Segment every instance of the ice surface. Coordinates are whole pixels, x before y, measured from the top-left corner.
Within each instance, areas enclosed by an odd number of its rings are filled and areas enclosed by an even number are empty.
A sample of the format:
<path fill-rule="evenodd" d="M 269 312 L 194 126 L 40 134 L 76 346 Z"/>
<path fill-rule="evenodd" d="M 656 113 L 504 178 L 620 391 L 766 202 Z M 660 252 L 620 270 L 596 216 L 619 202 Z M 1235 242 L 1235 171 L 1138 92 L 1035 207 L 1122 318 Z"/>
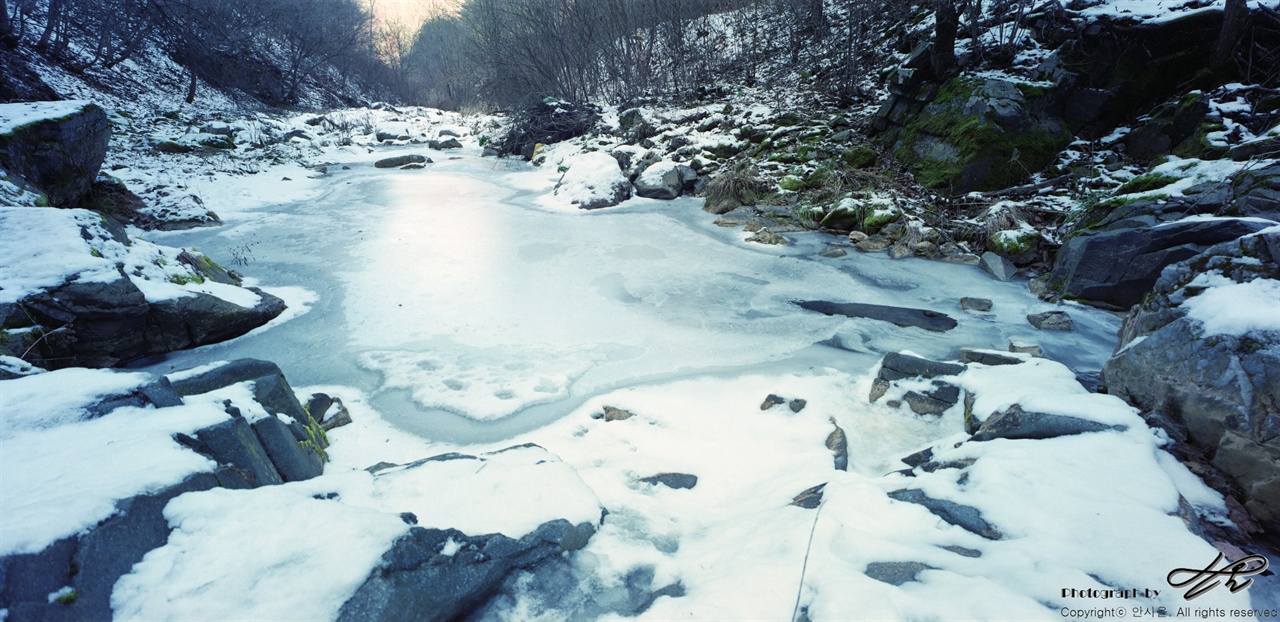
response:
<path fill-rule="evenodd" d="M 423 171 L 384 171 L 367 166 L 374 156 L 354 155 L 350 170 L 333 173 L 323 198 L 266 209 L 252 207 L 225 213 L 226 227 L 153 236 L 162 243 L 198 246 L 225 264 L 235 249 L 253 243 L 253 258 L 239 269 L 267 285 L 303 288 L 317 296 L 311 312 L 257 337 L 168 356 L 159 371 L 201 364 L 213 359 L 252 356 L 277 361 L 300 384 L 355 384 L 397 424 L 429 437 L 456 442 L 495 440 L 543 425 L 600 392 L 627 385 L 800 361 L 866 369 L 885 351 L 909 348 L 929 357 L 956 357 L 961 346 L 1006 349 L 1010 339 L 1030 340 L 1079 371 L 1096 371 L 1113 346 L 1117 318 L 1083 306 L 1068 306 L 1078 326 L 1075 333 L 1041 333 L 1026 323 L 1025 314 L 1056 308 L 1029 295 L 1023 283 L 994 281 L 975 267 L 854 253 L 836 260 L 817 256 L 835 237 L 817 233 L 790 234 L 794 243 L 783 249 L 744 243 L 738 231 L 713 226 L 696 199 L 633 199 L 608 210 L 548 210 L 540 201 L 552 191 L 558 172 L 503 160 L 481 159 L 470 148 Z M 959 327 L 945 335 L 868 320 L 831 317 L 798 309 L 793 300 L 824 300 L 924 308 L 957 317 Z M 992 313 L 961 312 L 957 300 L 965 295 L 994 299 Z"/>

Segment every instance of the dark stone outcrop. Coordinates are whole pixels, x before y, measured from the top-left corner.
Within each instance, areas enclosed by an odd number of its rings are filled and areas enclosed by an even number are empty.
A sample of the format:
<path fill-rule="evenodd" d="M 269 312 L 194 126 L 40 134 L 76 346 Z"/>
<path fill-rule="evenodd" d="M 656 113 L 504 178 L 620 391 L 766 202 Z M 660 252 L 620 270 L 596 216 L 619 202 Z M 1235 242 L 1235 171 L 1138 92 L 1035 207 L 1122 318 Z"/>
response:
<path fill-rule="evenodd" d="M 132 280 L 122 275 L 108 282 L 85 282 L 74 280 L 20 299 L 7 315 L 5 328 L 39 327 L 45 337 L 15 355 L 39 367 L 54 369 L 73 366 L 96 367 L 118 366 L 139 358 L 222 341 L 239 336 L 270 321 L 286 309 L 283 300 L 255 288 L 247 288 L 260 298 L 255 306 L 246 308 L 202 292 L 192 292 L 189 296 L 149 302 Z M 206 258 L 188 258 L 201 278 L 221 282 L 236 279 Z M 130 243 L 121 227 L 109 220 L 103 227 L 124 244 Z"/>
<path fill-rule="evenodd" d="M 966 366 L 959 364 L 934 361 L 898 352 L 889 352 L 883 357 L 879 377 L 889 381 L 915 377 L 932 378 L 939 376 L 953 376 L 964 372 Z"/>
<path fill-rule="evenodd" d="M 1050 287 L 1066 296 L 1090 302 L 1126 308 L 1138 303 L 1152 288 L 1166 266 L 1194 257 L 1212 245 L 1253 233 L 1274 224 L 1256 220 L 1222 219 L 1218 220 L 1194 220 L 1093 232 L 1081 232 L 1067 240 L 1057 256 L 1049 281 Z"/>
<path fill-rule="evenodd" d="M 889 497 L 896 500 L 921 505 L 945 522 L 957 526 L 989 540 L 999 540 L 1003 535 L 986 521 L 982 516 L 980 511 L 976 508 L 946 500 L 930 498 L 923 491 L 916 489 L 903 489 L 889 493 Z"/>
<path fill-rule="evenodd" d="M 796 305 L 807 310 L 818 312 L 828 315 L 840 315 L 852 318 L 865 318 L 889 322 L 901 327 L 916 327 L 935 332 L 946 332 L 956 327 L 957 323 L 954 319 L 942 313 L 929 310 L 915 309 L 863 303 L 840 303 L 825 301 L 795 301 Z"/>
<path fill-rule="evenodd" d="M 1203 324 L 1189 317 L 1183 302 L 1202 294 L 1203 289 L 1191 283 L 1205 273 L 1236 283 L 1247 283 L 1260 279 L 1280 280 L 1280 233 L 1264 233 L 1213 246 L 1195 258 L 1167 268 L 1146 300 L 1129 312 L 1121 331 L 1116 354 L 1104 365 L 1103 378 L 1107 391 L 1142 409 L 1149 423 L 1168 428 L 1172 438 L 1183 438 L 1213 459 L 1213 463 L 1232 479 L 1246 508 L 1270 533 L 1280 529 L 1280 455 L 1280 343 L 1274 333 L 1204 334 Z"/>
<path fill-rule="evenodd" d="M 198 473 L 153 494 L 140 495 L 115 501 L 116 513 L 82 533 L 53 543 L 38 553 L 0 557 L 0 609 L 8 608 L 11 620 L 111 620 L 110 596 L 115 583 L 150 551 L 166 544 L 171 530 L 162 512 L 170 500 L 182 494 L 216 488 L 249 488 L 318 476 L 323 466 L 317 453 L 303 447 L 282 421 L 274 417 L 263 418 L 251 426 L 228 401 L 229 420 L 197 431 L 194 436 L 176 434 L 176 442 L 219 463 L 213 472 Z M 194 395 L 254 379 L 261 386 L 263 380 L 279 377 L 273 388 L 288 387 L 275 364 L 244 359 L 174 385 L 163 378 L 120 394 L 104 396 L 84 409 L 92 417 L 101 417 L 120 407 L 156 407 L 155 417 L 165 417 L 164 409 L 182 405 L 181 395 Z M 260 404 L 268 410 L 281 410 L 278 391 L 260 386 L 258 393 L 267 400 Z M 74 589 L 74 597 L 63 603 L 49 603 L 48 595 L 64 587 Z"/>
<path fill-rule="evenodd" d="M 396 168 L 411 164 L 419 164 L 431 162 L 428 158 L 419 154 L 407 154 L 403 155 L 390 157 L 378 160 L 373 164 L 377 168 Z"/>
<path fill-rule="evenodd" d="M 698 484 L 698 477 L 692 474 L 678 473 L 661 473 L 653 476 L 641 478 L 637 481 L 652 485 L 662 485 L 674 489 L 692 489 Z"/>
<path fill-rule="evenodd" d="M 1113 430 L 1123 430 L 1124 426 L 1115 426 L 1070 416 L 1026 411 L 1017 403 L 1004 410 L 994 413 L 982 422 L 973 436 L 974 441 L 987 441 L 1000 438 L 1007 439 L 1043 439 L 1094 432 Z"/>
<path fill-rule="evenodd" d="M 528 570 L 562 552 L 582 548 L 594 531 L 594 527 L 586 523 L 575 526 L 563 519 L 543 524 L 535 531 L 517 540 L 500 534 L 469 536 L 453 529 L 444 530 L 413 527 L 407 535 L 397 540 L 368 578 L 341 608 L 338 620 L 367 622 L 413 620 L 425 622 L 460 620 L 481 607 L 494 596 L 508 575 L 518 570 Z M 451 540 L 461 546 L 450 555 L 441 553 L 445 543 Z"/>
<path fill-rule="evenodd" d="M 39 115 L 44 108 L 52 111 L 43 118 L 37 118 L 0 135 L 0 168 L 43 191 L 52 207 L 78 207 L 88 194 L 105 156 L 112 131 L 104 111 L 94 103 L 86 102 L 39 102 L 24 104 L 5 104 L 0 110 L 0 117 L 11 115 Z"/>
<path fill-rule="evenodd" d="M 917 580 L 918 573 L 936 568 L 919 562 L 873 562 L 868 564 L 864 571 L 867 577 L 892 585 L 900 586 Z"/>

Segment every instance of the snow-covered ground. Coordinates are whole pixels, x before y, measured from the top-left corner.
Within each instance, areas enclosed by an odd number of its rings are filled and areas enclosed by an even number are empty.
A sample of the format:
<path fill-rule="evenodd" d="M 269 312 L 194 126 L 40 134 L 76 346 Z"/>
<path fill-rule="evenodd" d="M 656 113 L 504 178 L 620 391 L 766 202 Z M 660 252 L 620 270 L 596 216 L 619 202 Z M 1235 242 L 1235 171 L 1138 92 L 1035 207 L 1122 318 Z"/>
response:
<path fill-rule="evenodd" d="M 238 339 L 143 362 L 139 368 L 159 375 L 227 359 L 253 357 L 277 361 L 303 398 L 316 390 L 342 397 L 356 422 L 332 432 L 326 475 L 307 481 L 246 491 L 215 490 L 179 496 L 165 511 L 175 534 L 116 584 L 112 604 L 119 618 L 331 619 L 393 540 L 408 529 L 398 513 L 413 512 L 421 525 L 520 537 L 544 520 L 596 521 L 603 507 L 609 514 L 590 543 L 550 574 L 529 574 L 482 614 L 488 620 L 617 618 L 636 580 L 651 592 L 670 586 L 641 619 L 788 619 L 802 609 L 810 619 L 1062 619 L 1109 607 L 1174 612 L 1187 602 L 1164 579 L 1175 568 L 1204 567 L 1217 552 L 1182 523 L 1187 506 L 1211 520 L 1226 520 L 1224 502 L 1161 448 L 1165 441 L 1118 399 L 1085 392 L 1072 373 L 1097 371 L 1114 346 L 1118 317 L 1091 308 L 1042 303 L 1020 282 L 1001 283 L 972 266 L 861 254 L 820 256 L 845 240 L 819 233 L 790 234 L 787 247 L 756 245 L 740 231 L 715 227 L 696 200 L 632 199 L 615 208 L 583 212 L 554 194 L 558 160 L 540 167 L 479 156 L 482 127 L 426 110 L 369 113 L 374 124 L 412 137 L 380 148 L 364 133 L 339 141 L 330 133 L 276 144 L 277 165 L 203 153 L 151 159 L 136 151 L 115 154 L 118 175 L 133 187 L 188 191 L 221 217 L 222 227 L 170 232 L 132 232 L 143 245 L 194 246 L 292 304 L 293 314 Z M 4 551 L 28 550 L 93 524 L 112 511 L 110 502 L 212 467 L 171 443 L 167 436 L 224 419 L 218 395 L 188 400 L 184 417 L 140 428 L 141 408 L 86 421 L 79 404 L 142 382 L 143 376 L 61 371 L 14 381 L 1 393 Z M 972 412 L 979 420 L 1012 404 L 1115 426 L 1112 430 L 1045 440 L 965 441 L 963 403 L 934 418 L 867 398 L 882 353 L 906 349 L 936 359 L 956 359 L 962 346 L 1006 350 L 1011 341 L 1039 343 L 1047 356 L 1012 367 L 972 365 L 955 383 L 976 396 Z M 792 303 L 803 299 L 922 308 L 954 317 L 959 326 L 946 333 L 807 312 Z M 889 495 L 904 488 L 974 507 L 1002 537 L 990 540 Z M 132 446 L 100 442 L 138 427 L 170 471 L 138 464 L 63 474 L 55 465 L 92 451 L 101 466 L 128 460 Z M 1212 591 L 1193 605 L 1231 610 L 1275 604 L 1274 586 L 1258 584 L 1251 592 Z M 1057 308 L 1073 314 L 1075 332 L 1039 332 L 1025 315 Z M 449 451 L 477 457 L 373 475 L 363 469 L 380 462 L 404 464 Z M 915 580 L 896 585 L 867 576 L 880 563 L 913 562 Z M 925 448 L 950 467 L 904 475 L 900 458 Z M 435 160 L 418 170 L 375 169 L 375 159 L 418 152 Z M 848 436 L 849 470 L 836 470 L 826 441 L 837 425 Z M 462 150 L 433 151 L 420 142 L 444 129 L 462 134 Z M 641 480 L 664 472 L 697 475 L 693 489 L 674 489 Z M 1159 590 L 1132 598 L 1071 596 L 1069 590 Z M 798 493 L 825 483 L 817 509 L 790 505 Z M 807 401 L 803 409 L 759 407 L 770 393 Z M 40 383 L 82 387 L 44 404 Z M 990 313 L 961 310 L 963 296 L 992 299 Z M 274 134 L 311 127 L 299 118 L 272 120 Z M 15 487 L 11 476 L 18 468 L 49 474 Z M 596 418 L 606 405 L 634 413 L 617 422 Z M 63 500 L 88 487 L 102 492 L 71 505 Z M 42 518 L 66 503 L 59 523 Z"/>

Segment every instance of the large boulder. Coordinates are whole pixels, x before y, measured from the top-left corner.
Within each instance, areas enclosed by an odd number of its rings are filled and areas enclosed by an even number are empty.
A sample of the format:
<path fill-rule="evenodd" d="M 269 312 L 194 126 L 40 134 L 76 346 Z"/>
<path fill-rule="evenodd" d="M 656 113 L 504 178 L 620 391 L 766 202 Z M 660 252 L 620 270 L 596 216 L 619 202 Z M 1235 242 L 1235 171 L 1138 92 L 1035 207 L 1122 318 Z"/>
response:
<path fill-rule="evenodd" d="M 1053 101 L 1051 89 L 994 78 L 976 78 L 961 76 L 948 81 L 933 100 L 898 134 L 894 151 L 896 157 L 914 167 L 916 179 L 924 185 L 958 194 L 976 190 L 993 190 L 1015 185 L 1030 173 L 1044 169 L 1070 141 L 1072 136 L 1065 123 L 1047 112 Z"/>
<path fill-rule="evenodd" d="M 1210 219 L 1188 219 L 1146 226 L 1138 226 L 1101 231 L 1081 231 L 1069 239 L 1059 252 L 1049 279 L 1050 289 L 1069 297 L 1113 307 L 1127 308 L 1140 302 L 1152 288 L 1166 266 L 1194 257 L 1212 245 L 1241 237 L 1276 224 L 1256 219 L 1214 218 Z"/>
<path fill-rule="evenodd" d="M 94 212 L 21 207 L 0 209 L 0 233 L 16 250 L 0 257 L 0 353 L 21 358 L 37 366 L 52 369 L 72 366 L 107 367 L 123 364 L 138 358 L 213 343 L 239 336 L 279 315 L 286 308 L 283 300 L 257 289 L 237 287 L 238 278 L 201 254 L 132 240 L 117 223 Z"/>
<path fill-rule="evenodd" d="M 686 178 L 697 179 L 696 175 L 686 166 L 669 161 L 660 161 L 649 166 L 633 181 L 637 196 L 649 198 L 668 200 L 676 198 L 682 193 Z"/>
<path fill-rule="evenodd" d="M 1116 353 L 1102 369 L 1107 391 L 1142 409 L 1150 422 L 1168 429 L 1171 437 L 1191 443 L 1213 456 L 1214 464 L 1234 480 L 1246 508 L 1273 533 L 1280 525 L 1280 390 L 1280 320 L 1275 310 L 1280 304 L 1280 228 L 1213 246 L 1197 257 L 1167 268 L 1149 297 L 1131 311 L 1124 323 Z"/>
<path fill-rule="evenodd" d="M 555 195 L 580 208 L 589 210 L 615 206 L 631 197 L 632 185 L 624 175 L 616 158 L 602 152 L 587 152 L 569 158 L 565 164 L 569 167 L 555 187 Z"/>
<path fill-rule="evenodd" d="M 575 526 L 562 519 L 544 523 L 533 532 L 519 539 L 497 534 L 470 536 L 453 529 L 430 529 L 414 527 L 385 553 L 380 564 L 342 607 L 337 619 L 364 622 L 412 620 L 442 622 L 464 618 L 492 598 L 508 575 L 518 570 L 527 570 L 563 552 L 582 548 L 595 529 L 588 522 Z"/>
<path fill-rule="evenodd" d="M 103 109 L 89 101 L 70 101 L 0 104 L 0 169 L 43 192 L 52 207 L 75 207 L 80 205 L 90 190 L 105 156 L 111 133 L 110 125 Z"/>

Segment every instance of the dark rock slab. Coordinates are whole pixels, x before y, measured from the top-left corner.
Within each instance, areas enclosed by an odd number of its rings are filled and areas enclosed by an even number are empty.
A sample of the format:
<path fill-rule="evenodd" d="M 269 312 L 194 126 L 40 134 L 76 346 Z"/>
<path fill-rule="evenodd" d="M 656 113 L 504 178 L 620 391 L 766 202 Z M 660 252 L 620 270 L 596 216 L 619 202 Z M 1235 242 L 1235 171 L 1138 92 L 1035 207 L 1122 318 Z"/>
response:
<path fill-rule="evenodd" d="M 323 470 L 323 461 L 318 453 L 303 446 L 295 437 L 284 423 L 273 415 L 256 421 L 252 426 L 276 471 L 285 482 L 301 481 L 322 475 Z"/>
<path fill-rule="evenodd" d="M 889 322 L 901 327 L 916 327 L 935 332 L 946 332 L 956 327 L 957 323 L 954 319 L 942 313 L 926 310 L 860 303 L 838 303 L 826 301 L 795 301 L 794 304 L 808 310 L 830 315 L 840 315 L 852 318 L 865 318 Z"/>
<path fill-rule="evenodd" d="M 418 154 L 407 154 L 403 155 L 390 157 L 378 160 L 373 164 L 377 168 L 393 168 L 402 167 L 409 164 L 420 164 L 429 162 L 429 159 L 422 155 Z"/>
<path fill-rule="evenodd" d="M 878 376 L 883 379 L 889 381 L 915 377 L 930 378 L 941 376 L 954 376 L 964 372 L 965 366 L 960 364 L 939 362 L 898 352 L 888 352 L 882 359 L 882 364 Z"/>
<path fill-rule="evenodd" d="M 250 487 L 284 483 L 271 461 L 253 429 L 243 417 L 234 417 L 230 420 L 204 429 L 196 433 L 196 438 L 207 448 L 209 457 L 221 465 L 230 467 L 233 471 L 241 476 Z"/>
<path fill-rule="evenodd" d="M 864 572 L 868 577 L 891 585 L 900 586 L 917 580 L 919 573 L 925 570 L 937 569 L 932 566 L 918 562 L 873 562 L 868 564 Z"/>
<path fill-rule="evenodd" d="M 1213 245 L 1242 237 L 1272 225 L 1259 221 L 1228 219 L 1188 221 L 1096 232 L 1082 232 L 1068 239 L 1059 252 L 1049 279 L 1054 289 L 1069 297 L 1126 308 L 1139 303 L 1153 288 L 1165 267 L 1194 257 Z"/>
<path fill-rule="evenodd" d="M 453 529 L 444 530 L 413 527 L 386 552 L 378 566 L 339 611 L 338 620 L 355 622 L 446 621 L 463 619 L 492 598 L 508 575 L 518 570 L 528 570 L 572 547 L 581 549 L 595 529 L 589 524 L 574 526 L 564 519 L 545 523 L 533 532 L 518 540 L 500 534 L 469 536 Z M 462 546 L 452 555 L 443 555 L 440 551 L 449 539 Z"/>
<path fill-rule="evenodd" d="M 827 484 L 823 483 L 805 490 L 795 496 L 790 505 L 806 509 L 816 509 L 821 503 L 824 489 Z"/>
<path fill-rule="evenodd" d="M 961 360 L 967 363 L 972 362 L 990 366 L 1009 365 L 1015 365 L 1024 362 L 1022 359 L 995 351 L 982 349 L 962 348 L 961 353 Z"/>
<path fill-rule="evenodd" d="M 833 420 L 834 429 L 828 436 L 825 441 L 825 445 L 833 456 L 833 465 L 836 470 L 847 470 L 849 455 L 848 442 L 846 433 L 839 425 L 835 425 Z"/>
<path fill-rule="evenodd" d="M 205 393 L 243 382 L 254 381 L 254 398 L 271 414 L 286 415 L 302 425 L 309 425 L 308 416 L 278 366 L 273 362 L 255 359 L 238 359 L 196 376 L 172 382 L 173 389 L 180 395 L 186 396 Z"/>
<path fill-rule="evenodd" d="M 775 394 L 769 394 L 762 402 L 760 406 L 760 410 L 768 410 L 775 406 L 780 405 L 786 402 L 785 398 L 783 398 Z"/>
<path fill-rule="evenodd" d="M 924 393 L 909 391 L 904 396 L 904 400 L 914 413 L 922 415 L 939 415 L 952 406 L 959 402 L 960 396 L 960 390 L 956 386 L 938 381 L 933 381 L 934 388 Z"/>
<path fill-rule="evenodd" d="M 889 497 L 896 500 L 921 505 L 947 523 L 958 526 L 977 535 L 990 540 L 997 540 L 1001 538 L 1002 534 L 981 517 L 981 512 L 976 508 L 945 500 L 931 498 L 922 491 L 917 489 L 903 489 L 889 493 Z"/>
<path fill-rule="evenodd" d="M 663 485 L 675 489 L 691 489 L 697 485 L 698 479 L 696 475 L 681 473 L 661 473 L 652 476 L 641 478 L 637 481 L 653 485 Z"/>
<path fill-rule="evenodd" d="M 980 425 L 972 439 L 978 441 L 986 441 L 999 438 L 1010 439 L 1044 439 L 1070 435 L 1113 430 L 1124 430 L 1124 426 L 1114 426 L 1070 416 L 1024 411 L 1020 405 L 1014 404 L 1005 410 L 991 415 Z"/>

